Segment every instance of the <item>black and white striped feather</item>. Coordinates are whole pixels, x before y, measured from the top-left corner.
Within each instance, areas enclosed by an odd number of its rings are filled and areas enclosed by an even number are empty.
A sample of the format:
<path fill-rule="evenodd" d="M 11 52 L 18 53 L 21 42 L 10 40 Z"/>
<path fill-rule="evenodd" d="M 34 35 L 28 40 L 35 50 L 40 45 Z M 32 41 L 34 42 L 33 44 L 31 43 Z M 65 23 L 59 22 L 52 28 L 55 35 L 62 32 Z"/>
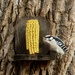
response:
<path fill-rule="evenodd" d="M 60 47 L 65 51 L 63 52 L 67 52 L 68 51 L 67 48 L 62 40 L 58 37 L 53 37 L 54 40 L 55 38 L 55 40 Z"/>
<path fill-rule="evenodd" d="M 49 41 L 53 40 L 54 39 L 59 47 L 61 47 L 61 50 L 62 48 L 64 52 L 67 52 L 68 50 L 64 43 L 59 37 L 55 37 L 50 35 L 46 35 L 45 38 L 49 39 Z"/>

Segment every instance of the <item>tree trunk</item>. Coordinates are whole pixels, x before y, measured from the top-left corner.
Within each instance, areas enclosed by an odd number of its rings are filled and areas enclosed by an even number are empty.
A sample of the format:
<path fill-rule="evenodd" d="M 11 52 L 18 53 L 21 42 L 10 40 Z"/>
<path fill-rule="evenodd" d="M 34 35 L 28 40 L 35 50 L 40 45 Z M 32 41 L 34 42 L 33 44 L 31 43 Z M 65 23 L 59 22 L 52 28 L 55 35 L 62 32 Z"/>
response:
<path fill-rule="evenodd" d="M 75 58 L 74 54 L 75 48 L 74 49 L 75 45 L 75 0 L 0 0 L 0 75 L 75 75 Z M 60 59 L 60 58 L 55 59 L 57 60 L 49 61 L 17 61 L 9 61 L 10 57 L 12 57 L 14 49 L 14 30 L 16 21 L 18 18 L 22 18 L 24 16 L 29 16 L 27 17 L 35 16 L 33 17 L 38 16 L 46 18 L 44 19 L 49 19 L 50 23 L 50 34 L 54 36 L 59 36 L 65 43 L 68 48 L 68 52 Z M 13 51 L 12 52 L 12 53 L 9 52 Z"/>

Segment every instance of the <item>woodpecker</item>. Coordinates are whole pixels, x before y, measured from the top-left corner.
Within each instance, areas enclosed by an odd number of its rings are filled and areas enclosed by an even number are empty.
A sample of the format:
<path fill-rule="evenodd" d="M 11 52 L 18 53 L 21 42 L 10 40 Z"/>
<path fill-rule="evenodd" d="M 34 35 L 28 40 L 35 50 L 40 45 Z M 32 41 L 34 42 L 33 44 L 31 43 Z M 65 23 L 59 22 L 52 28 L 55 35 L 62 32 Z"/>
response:
<path fill-rule="evenodd" d="M 66 51 L 67 53 L 67 48 L 64 43 L 59 37 L 55 37 L 50 35 L 45 35 L 47 36 L 43 37 L 43 40 L 44 42 L 49 44 L 50 45 L 50 49 L 57 52 L 58 53 L 64 55 L 65 53 Z"/>

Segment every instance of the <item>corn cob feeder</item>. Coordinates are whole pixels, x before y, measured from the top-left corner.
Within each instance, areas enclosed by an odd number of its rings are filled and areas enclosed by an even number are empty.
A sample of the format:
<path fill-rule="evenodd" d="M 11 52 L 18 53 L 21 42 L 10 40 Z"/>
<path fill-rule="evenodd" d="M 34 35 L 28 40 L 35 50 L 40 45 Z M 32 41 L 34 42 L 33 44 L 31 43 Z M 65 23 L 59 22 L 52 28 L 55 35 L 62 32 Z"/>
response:
<path fill-rule="evenodd" d="M 26 49 L 30 51 L 28 52 L 31 54 L 39 53 L 39 24 L 38 20 L 34 19 L 30 20 L 28 20 L 26 24 Z"/>

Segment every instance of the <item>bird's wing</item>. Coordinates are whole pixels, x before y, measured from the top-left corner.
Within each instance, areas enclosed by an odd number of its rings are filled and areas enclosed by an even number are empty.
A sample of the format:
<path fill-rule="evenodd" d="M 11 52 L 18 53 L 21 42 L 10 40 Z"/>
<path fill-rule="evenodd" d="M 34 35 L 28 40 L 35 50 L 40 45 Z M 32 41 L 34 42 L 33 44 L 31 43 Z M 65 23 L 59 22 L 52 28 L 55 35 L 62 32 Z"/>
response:
<path fill-rule="evenodd" d="M 58 37 L 53 37 L 56 41 L 59 46 L 61 46 L 62 49 L 66 51 L 67 51 L 67 48 L 62 40 Z"/>

